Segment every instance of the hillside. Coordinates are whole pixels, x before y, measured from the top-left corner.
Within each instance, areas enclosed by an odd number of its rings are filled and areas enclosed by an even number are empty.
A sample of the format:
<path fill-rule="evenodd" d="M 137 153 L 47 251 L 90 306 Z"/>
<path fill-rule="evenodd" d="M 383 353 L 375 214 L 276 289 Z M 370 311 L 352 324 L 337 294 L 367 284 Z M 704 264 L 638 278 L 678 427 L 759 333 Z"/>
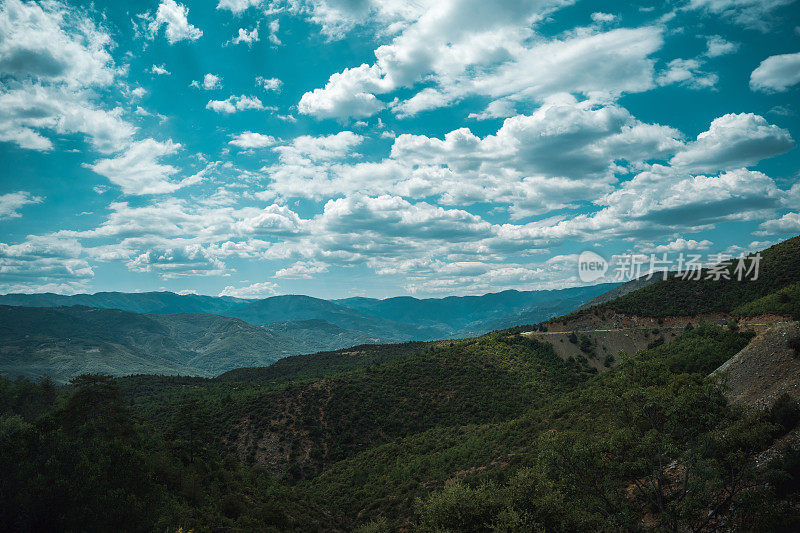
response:
<path fill-rule="evenodd" d="M 228 297 L 217 297 L 189 294 L 179 294 L 164 291 L 160 292 L 141 292 L 135 293 L 113 292 L 100 292 L 93 294 L 62 295 L 51 293 L 25 294 L 10 294 L 0 295 L 0 305 L 35 307 L 57 307 L 78 305 L 87 307 L 116 309 L 138 313 L 158 314 L 201 313 L 226 315 L 232 309 L 248 304 L 251 300 Z"/>
<path fill-rule="evenodd" d="M 754 280 L 747 278 L 742 281 L 737 280 L 733 272 L 734 266 L 727 267 L 730 279 L 705 279 L 707 272 L 703 274 L 704 280 L 684 280 L 673 276 L 634 291 L 598 306 L 629 315 L 662 317 L 669 316 L 683 316 L 707 313 L 731 313 L 739 307 L 764 297 L 800 281 L 800 235 L 762 251 L 758 278 Z"/>
<path fill-rule="evenodd" d="M 235 368 L 269 364 L 285 356 L 313 352 L 319 343 L 297 338 L 291 334 L 296 329 L 289 323 L 272 330 L 255 326 L 240 320 L 216 315 L 199 314 L 151 315 L 116 310 L 79 307 L 35 308 L 0 306 L 0 372 L 13 377 L 20 375 L 37 378 L 45 374 L 58 381 L 64 381 L 83 373 L 102 373 L 120 375 L 144 373 L 213 376 Z M 364 341 L 363 336 L 328 325 L 326 330 L 332 337 L 329 343 L 345 346 Z"/>
<path fill-rule="evenodd" d="M 547 291 L 522 291 L 510 290 L 478 296 L 453 297 L 420 299 L 411 297 L 399 297 L 383 299 L 374 299 L 361 297 L 335 300 L 337 304 L 362 311 L 392 321 L 417 324 L 446 331 L 448 336 L 466 336 L 485 333 L 497 329 L 502 329 L 523 323 L 534 323 L 567 313 L 593 297 L 609 290 L 615 283 Z"/>
<path fill-rule="evenodd" d="M 325 322 L 363 336 L 353 344 L 364 342 L 390 342 L 471 336 L 524 323 L 534 323 L 572 311 L 593 297 L 608 290 L 614 284 L 606 284 L 551 291 L 511 291 L 475 296 L 419 299 L 410 297 L 401 297 L 384 299 L 354 298 L 330 301 L 302 295 L 286 295 L 257 299 L 244 299 L 164 292 L 125 293 L 107 292 L 67 296 L 49 293 L 0 295 L 0 305 L 35 307 L 53 307 L 77 305 L 151 314 L 201 313 L 221 315 L 240 319 L 255 325 L 290 322 L 319 321 L 320 330 L 314 335 L 314 323 L 304 324 L 310 336 L 316 336 L 318 349 L 331 350 L 341 347 L 334 337 L 327 346 L 323 340 L 329 338 Z"/>
<path fill-rule="evenodd" d="M 270 297 L 240 306 L 235 309 L 228 311 L 229 315 L 253 324 L 260 325 L 277 322 L 321 320 L 344 329 L 355 331 L 368 336 L 396 341 L 417 340 L 428 340 L 444 336 L 445 333 L 437 329 L 386 320 L 379 317 L 341 306 L 326 300 L 300 295 L 287 295 Z"/>
<path fill-rule="evenodd" d="M 140 376 L 112 382 L 91 376 L 60 391 L 57 403 L 46 386 L 0 380 L 0 414 L 7 429 L 0 433 L 0 461 L 9 491 L 1 505 L 32 505 L 27 494 L 42 493 L 37 524 L 56 524 L 85 510 L 102 509 L 110 524 L 123 518 L 143 530 L 157 521 L 161 529 L 356 530 L 484 531 L 482 524 L 509 531 L 629 529 L 653 528 L 711 531 L 721 519 L 733 530 L 795 528 L 800 489 L 786 480 L 800 473 L 791 457 L 775 451 L 767 468 L 757 467 L 748 459 L 773 448 L 792 430 L 793 411 L 749 413 L 729 406 L 707 374 L 747 346 L 752 334 L 718 326 L 700 326 L 684 332 L 672 343 L 641 352 L 600 375 L 561 361 L 546 344 L 504 331 L 472 340 L 445 342 L 419 350 L 420 344 L 398 345 L 384 364 L 337 367 L 336 360 L 352 361 L 346 350 L 321 357 L 299 356 L 283 363 L 304 380 L 281 384 L 253 371 L 233 372 L 219 379 Z M 103 473 L 113 467 L 104 454 L 126 452 L 126 467 L 112 477 Z M 99 466 L 89 471 L 68 467 L 74 452 Z M 662 465 L 685 472 L 693 482 L 676 492 L 675 478 Z M 128 498 L 127 506 L 113 506 L 102 496 L 110 491 Z M 49 457 L 50 468 L 33 477 L 38 457 Z M 55 414 L 53 425 L 32 426 L 39 415 Z M 333 373 L 310 380 L 317 362 Z M 730 503 L 719 506 L 719 490 L 731 491 Z M 92 404 L 105 407 L 83 419 Z"/>

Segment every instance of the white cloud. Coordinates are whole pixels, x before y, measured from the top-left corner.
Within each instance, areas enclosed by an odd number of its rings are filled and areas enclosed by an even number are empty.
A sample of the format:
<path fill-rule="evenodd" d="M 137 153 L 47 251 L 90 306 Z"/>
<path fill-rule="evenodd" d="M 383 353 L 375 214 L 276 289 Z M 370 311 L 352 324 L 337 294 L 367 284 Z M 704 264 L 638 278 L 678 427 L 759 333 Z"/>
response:
<path fill-rule="evenodd" d="M 256 85 L 261 86 L 264 90 L 269 91 L 280 92 L 282 87 L 283 83 L 280 79 L 276 78 L 266 78 L 260 76 L 256 78 Z"/>
<path fill-rule="evenodd" d="M 274 277 L 276 278 L 293 279 L 311 279 L 316 274 L 324 273 L 328 271 L 328 265 L 318 261 L 299 261 L 288 267 L 275 272 Z"/>
<path fill-rule="evenodd" d="M 192 183 L 191 179 L 179 182 L 175 182 L 169 179 L 180 171 L 172 165 L 160 163 L 159 159 L 175 154 L 182 146 L 169 140 L 161 143 L 152 139 L 144 140 L 133 142 L 125 151 L 116 157 L 107 159 L 102 159 L 84 166 L 106 177 L 113 183 L 121 187 L 124 193 L 134 195 L 169 193 Z"/>
<path fill-rule="evenodd" d="M 18 244 L 0 243 L 0 271 L 2 278 L 0 289 L 4 292 L 41 292 L 45 290 L 70 293 L 80 289 L 94 276 L 94 272 L 86 260 L 82 257 L 82 247 L 76 239 L 51 236 L 32 236 Z"/>
<path fill-rule="evenodd" d="M 218 295 L 218 296 L 222 297 L 224 296 L 242 298 L 260 298 L 268 296 L 272 296 L 278 294 L 279 286 L 277 283 L 271 282 L 259 282 L 243 287 L 237 288 L 231 285 L 225 287 Z"/>
<path fill-rule="evenodd" d="M 713 241 L 705 240 L 686 239 L 681 237 L 666 244 L 653 246 L 645 246 L 640 250 L 644 253 L 666 253 L 681 252 L 703 250 L 707 250 L 713 245 Z"/>
<path fill-rule="evenodd" d="M 55 147 L 46 133 L 82 133 L 88 136 L 96 149 L 105 152 L 115 151 L 135 133 L 135 128 L 122 119 L 122 109 L 105 110 L 95 103 L 97 89 L 109 86 L 120 71 L 115 66 L 109 50 L 112 45 L 111 38 L 82 13 L 57 2 L 37 3 L 23 3 L 16 0 L 10 0 L 0 5 L 0 51 L 0 65 L 4 78 L 0 99 L 0 141 L 13 142 L 23 148 L 35 150 L 51 150 Z"/>
<path fill-rule="evenodd" d="M 19 191 L 17 192 L 4 194 L 0 195 L 0 220 L 12 218 L 17 218 L 21 216 L 18 211 L 21 208 L 26 205 L 40 203 L 42 198 L 25 191 Z"/>
<path fill-rule="evenodd" d="M 151 249 L 132 258 L 128 263 L 128 269 L 137 272 L 156 272 L 164 279 L 170 279 L 189 276 L 218 275 L 224 274 L 226 270 L 225 264 L 208 249 L 196 244 L 190 244 L 185 246 Z"/>
<path fill-rule="evenodd" d="M 263 148 L 274 145 L 276 143 L 276 139 L 272 136 L 254 132 L 247 131 L 242 133 L 234 135 L 229 144 L 244 149 L 254 149 Z"/>
<path fill-rule="evenodd" d="M 702 70 L 702 63 L 696 59 L 674 59 L 669 62 L 666 69 L 660 73 L 657 80 L 658 84 L 663 86 L 678 83 L 694 89 L 714 88 L 718 80 L 718 76 L 713 73 L 707 73 Z"/>
<path fill-rule="evenodd" d="M 711 35 L 706 38 L 707 48 L 705 55 L 712 58 L 733 53 L 737 51 L 739 47 L 738 43 L 730 42 L 718 35 Z"/>
<path fill-rule="evenodd" d="M 800 213 L 794 212 L 790 212 L 777 219 L 765 221 L 759 227 L 761 231 L 756 233 L 760 235 L 791 234 L 796 234 L 800 233 Z"/>
<path fill-rule="evenodd" d="M 248 32 L 245 28 L 239 28 L 237 37 L 234 37 L 230 42 L 233 44 L 237 44 L 244 43 L 249 46 L 256 42 L 260 41 L 259 40 L 258 26 Z"/>
<path fill-rule="evenodd" d="M 650 170 L 639 174 L 616 190 L 599 199 L 594 203 L 607 206 L 594 214 L 579 215 L 539 230 L 537 237 L 590 239 L 670 234 L 676 232 L 682 233 L 707 229 L 720 222 L 732 220 L 754 220 L 773 212 L 779 205 L 784 192 L 779 190 L 772 179 L 760 172 L 741 169 L 728 171 L 717 176 L 688 175 L 667 167 L 656 165 Z"/>
<path fill-rule="evenodd" d="M 788 54 L 771 56 L 761 62 L 759 66 L 751 73 L 750 80 L 750 86 L 752 90 L 766 92 L 782 92 L 795 85 L 800 83 L 800 53 Z"/>
<path fill-rule="evenodd" d="M 93 85 L 106 86 L 112 82 L 115 75 L 113 60 L 108 50 L 111 44 L 109 35 L 100 30 L 91 20 L 57 2 L 49 2 L 41 5 L 33 2 L 25 3 L 15 0 L 6 0 L 0 8 L 0 34 L 3 38 L 0 42 L 0 70 L 6 75 L 22 80 L 30 76 L 50 82 L 60 82 L 74 88 Z"/>
<path fill-rule="evenodd" d="M 206 108 L 219 113 L 231 114 L 239 111 L 248 110 L 262 110 L 266 109 L 259 98 L 245 95 L 237 96 L 233 95 L 225 100 L 212 100 L 207 103 Z"/>
<path fill-rule="evenodd" d="M 689 144 L 669 161 L 673 166 L 702 171 L 727 169 L 750 166 L 763 159 L 784 153 L 793 147 L 793 139 L 788 131 L 777 126 L 769 124 L 763 117 L 750 113 L 728 114 L 713 120 L 708 130 L 698 135 L 697 140 Z"/>
<path fill-rule="evenodd" d="M 163 25 L 165 28 L 165 35 L 169 43 L 173 44 L 179 41 L 184 40 L 194 41 L 200 38 L 203 34 L 202 30 L 192 25 L 188 21 L 188 9 L 183 4 L 179 4 L 174 0 L 162 0 L 156 12 L 155 17 L 148 13 L 141 16 L 145 19 L 149 21 L 148 28 L 148 34 L 151 39 L 156 36 Z"/>
<path fill-rule="evenodd" d="M 283 43 L 278 36 L 278 32 L 280 27 L 279 19 L 274 19 L 269 24 L 269 28 L 270 32 L 269 39 L 270 43 L 275 46 L 279 46 Z"/>
<path fill-rule="evenodd" d="M 766 32 L 776 20 L 772 13 L 776 9 L 789 4 L 795 0 L 690 0 L 689 8 L 703 10 L 711 14 L 724 17 L 744 26 Z"/>
<path fill-rule="evenodd" d="M 126 144 L 137 129 L 122 118 L 123 111 L 120 107 L 109 111 L 95 107 L 83 92 L 73 92 L 62 86 L 29 85 L 25 84 L 5 92 L 0 92 L 0 141 L 13 142 L 23 148 L 37 150 L 53 150 L 53 142 L 42 134 L 42 130 L 60 133 L 82 133 L 88 136 L 95 149 L 105 153 L 117 151 Z"/>
<path fill-rule="evenodd" d="M 216 8 L 221 10 L 226 9 L 237 15 L 238 15 L 249 8 L 259 6 L 262 4 L 263 0 L 220 0 Z"/>
<path fill-rule="evenodd" d="M 153 64 L 151 70 L 152 73 L 158 75 L 170 75 L 170 73 L 163 64 L 161 66 Z"/>
<path fill-rule="evenodd" d="M 222 87 L 221 77 L 212 73 L 208 73 L 204 75 L 202 82 L 195 80 L 190 83 L 191 87 L 201 88 L 205 90 L 212 90 L 217 89 Z"/>
<path fill-rule="evenodd" d="M 601 12 L 595 12 L 591 14 L 591 19 L 596 23 L 606 23 L 615 21 L 617 17 L 612 14 Z"/>
<path fill-rule="evenodd" d="M 616 29 L 606 32 L 576 31 L 560 39 L 544 40 L 535 38 L 529 26 L 559 3 L 542 2 L 520 3 L 506 9 L 464 7 L 461 0 L 453 0 L 426 12 L 391 42 L 375 50 L 376 61 L 372 65 L 364 64 L 332 74 L 325 86 L 305 93 L 298 104 L 299 112 L 321 118 L 362 118 L 380 112 L 388 104 L 377 97 L 403 87 L 413 87 L 422 80 L 435 82 L 407 100 L 394 102 L 391 109 L 401 117 L 452 104 L 467 96 L 482 95 L 494 98 L 511 97 L 518 100 L 541 100 L 555 93 L 568 92 L 600 98 L 623 93 L 647 90 L 653 87 L 653 61 L 648 57 L 662 46 L 661 28 Z"/>

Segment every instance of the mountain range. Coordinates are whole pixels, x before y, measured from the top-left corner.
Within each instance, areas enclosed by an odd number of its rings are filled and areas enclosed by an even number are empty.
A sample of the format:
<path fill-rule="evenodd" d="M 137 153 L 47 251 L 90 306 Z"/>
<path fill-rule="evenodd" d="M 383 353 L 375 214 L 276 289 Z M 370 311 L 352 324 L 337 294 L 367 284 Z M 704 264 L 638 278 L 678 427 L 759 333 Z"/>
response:
<path fill-rule="evenodd" d="M 0 295 L 0 372 L 11 376 L 22 375 L 33 379 L 46 374 L 60 382 L 83 373 L 100 372 L 115 375 L 142 373 L 212 376 L 240 367 L 268 365 L 283 357 L 367 344 L 431 340 L 475 335 L 524 323 L 536 322 L 569 312 L 615 285 L 609 284 L 549 291 L 508 291 L 480 296 L 421 299 L 406 297 L 384 299 L 356 298 L 331 301 L 300 295 L 287 295 L 258 299 L 245 299 L 165 292 L 76 294 L 69 296 L 52 293 Z"/>

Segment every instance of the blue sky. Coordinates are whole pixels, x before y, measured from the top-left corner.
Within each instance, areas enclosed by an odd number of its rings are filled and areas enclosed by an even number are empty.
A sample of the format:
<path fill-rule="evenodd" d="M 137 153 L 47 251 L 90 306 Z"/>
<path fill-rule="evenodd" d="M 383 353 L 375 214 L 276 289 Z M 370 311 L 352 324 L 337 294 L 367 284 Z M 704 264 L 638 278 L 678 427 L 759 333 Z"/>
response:
<path fill-rule="evenodd" d="M 799 168 L 800 10 L 792 0 L 697 0 L 622 4 L 564 0 L 502 1 L 294 0 L 275 2 L 251 0 L 64 3 L 2 0 L 0 12 L 0 292 L 72 292 L 166 290 L 242 296 L 300 293 L 321 297 L 476 294 L 507 289 L 546 289 L 577 285 L 576 254 L 589 249 L 607 257 L 625 253 L 743 253 L 800 234 Z"/>

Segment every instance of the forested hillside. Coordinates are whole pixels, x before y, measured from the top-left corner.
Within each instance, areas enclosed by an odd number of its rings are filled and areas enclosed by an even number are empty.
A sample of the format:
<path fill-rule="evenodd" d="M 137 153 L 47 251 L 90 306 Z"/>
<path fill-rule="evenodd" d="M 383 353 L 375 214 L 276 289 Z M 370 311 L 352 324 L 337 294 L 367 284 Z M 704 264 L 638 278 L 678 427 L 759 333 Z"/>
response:
<path fill-rule="evenodd" d="M 796 281 L 781 269 L 794 259 L 796 239 L 767 251 L 760 281 L 744 288 L 721 283 L 717 300 L 659 318 L 621 315 L 619 309 L 648 310 L 659 293 L 689 298 L 670 281 L 656 283 L 576 315 L 606 330 L 623 316 L 635 326 L 671 328 L 669 342 L 655 340 L 638 353 L 616 353 L 612 363 L 599 368 L 584 357 L 562 357 L 553 345 L 526 334 L 530 328 L 516 327 L 469 339 L 370 345 L 285 358 L 270 366 L 233 369 L 216 378 L 141 375 L 115 379 L 100 375 L 83 375 L 66 384 L 0 379 L 0 517 L 10 530 L 91 530 L 438 531 L 796 531 L 800 526 L 800 397 L 796 375 L 781 375 L 783 368 L 795 369 L 800 350 L 797 322 L 787 322 L 796 306 Z M 46 336 L 70 327 L 69 344 L 91 335 L 105 342 L 154 351 L 171 349 L 179 332 L 199 343 L 206 330 L 269 331 L 238 320 L 209 315 L 143 315 L 78 307 L 30 310 L 26 320 Z M 44 342 L 25 334 L 25 326 L 3 322 L 2 334 L 22 347 Z M 743 316 L 777 313 L 756 341 Z M 193 352 L 193 345 L 181 345 L 192 364 L 211 364 L 219 355 Z M 721 309 L 721 297 L 729 298 L 716 323 L 707 323 L 702 315 L 685 321 L 699 309 Z M 242 360 L 253 339 L 246 335 L 230 350 Z M 303 326 L 292 323 L 279 326 L 288 331 Z"/>
<path fill-rule="evenodd" d="M 91 523 L 101 529 L 149 530 L 153 529 L 209 531 L 224 528 L 291 530 L 408 530 L 435 531 L 639 529 L 646 524 L 671 529 L 712 530 L 722 523 L 733 528 L 796 528 L 800 491 L 800 455 L 788 451 L 760 464 L 753 458 L 796 427 L 800 410 L 790 399 L 767 411 L 751 412 L 730 406 L 708 373 L 747 344 L 751 334 L 711 325 L 687 330 L 677 342 L 632 356 L 605 374 L 595 375 L 556 359 L 546 344 L 499 332 L 473 341 L 448 343 L 380 365 L 284 385 L 251 381 L 138 377 L 135 384 L 89 375 L 60 390 L 47 383 L 0 380 L 0 466 L 4 474 L 2 516 L 11 529 L 68 529 Z"/>
<path fill-rule="evenodd" d="M 737 279 L 735 261 L 726 269 L 727 275 L 719 279 L 709 279 L 709 270 L 704 271 L 700 280 L 684 279 L 674 276 L 622 296 L 600 306 L 631 315 L 648 316 L 681 316 L 720 312 L 730 313 L 740 307 L 785 288 L 800 281 L 800 236 L 780 243 L 760 252 L 761 258 L 758 269 L 757 280 L 747 275 L 741 281 Z M 748 268 L 753 264 L 751 260 L 747 262 Z"/>
<path fill-rule="evenodd" d="M 143 373 L 212 376 L 243 366 L 267 365 L 285 356 L 314 351 L 309 345 L 295 339 L 290 334 L 258 327 L 237 319 L 205 314 L 149 315 L 116 310 L 79 307 L 36 308 L 0 306 L 0 373 L 10 376 L 22 375 L 37 378 L 47 375 L 57 381 L 64 381 L 86 372 L 120 375 Z M 365 340 L 364 336 L 340 330 L 339 346 L 346 346 Z"/>

